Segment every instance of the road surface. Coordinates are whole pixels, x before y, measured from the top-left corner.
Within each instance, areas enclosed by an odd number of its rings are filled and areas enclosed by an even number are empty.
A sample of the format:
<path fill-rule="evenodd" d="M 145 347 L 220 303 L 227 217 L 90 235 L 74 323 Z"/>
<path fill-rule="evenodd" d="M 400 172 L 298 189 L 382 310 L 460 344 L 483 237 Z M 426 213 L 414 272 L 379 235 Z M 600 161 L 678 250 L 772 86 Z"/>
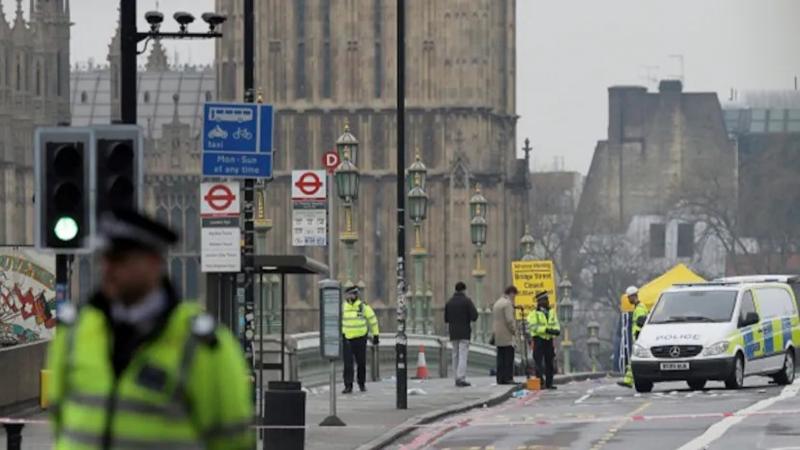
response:
<path fill-rule="evenodd" d="M 657 383 L 652 394 L 640 394 L 616 385 L 614 380 L 607 379 L 568 384 L 558 390 L 533 393 L 521 398 L 515 398 L 494 407 L 475 410 L 449 418 L 416 431 L 391 448 L 406 450 L 426 449 L 475 450 L 536 450 L 555 449 L 614 450 L 640 449 L 645 450 L 699 450 L 703 449 L 746 450 L 763 449 L 800 450 L 800 399 L 798 395 L 800 383 L 785 387 L 770 384 L 769 378 L 747 378 L 745 388 L 737 391 L 725 390 L 723 384 L 710 382 L 705 391 L 690 391 L 685 383 Z"/>

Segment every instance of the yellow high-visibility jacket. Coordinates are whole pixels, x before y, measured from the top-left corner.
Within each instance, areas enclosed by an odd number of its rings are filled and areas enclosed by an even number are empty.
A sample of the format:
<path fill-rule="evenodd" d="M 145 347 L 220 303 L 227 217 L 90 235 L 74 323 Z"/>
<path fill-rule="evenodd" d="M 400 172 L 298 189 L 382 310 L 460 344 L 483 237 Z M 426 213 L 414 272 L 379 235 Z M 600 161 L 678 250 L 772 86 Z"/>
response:
<path fill-rule="evenodd" d="M 357 298 L 353 303 L 345 301 L 342 306 L 343 310 L 342 315 L 342 332 L 346 339 L 353 339 L 365 336 L 370 333 L 374 336 L 379 335 L 379 330 L 377 318 L 372 308 Z"/>
<path fill-rule="evenodd" d="M 251 430 L 253 407 L 249 374 L 239 342 L 225 329 L 216 327 L 197 305 L 189 303 L 177 303 L 167 317 L 163 329 L 136 349 L 128 365 L 116 376 L 111 355 L 113 334 L 107 314 L 91 304 L 82 307 L 73 323 L 60 325 L 49 349 L 48 364 L 52 373 L 50 388 L 56 450 L 104 450 L 128 448 L 235 450 L 253 449 L 255 433 Z M 199 320 L 206 325 L 198 328 Z"/>
<path fill-rule="evenodd" d="M 647 306 L 643 302 L 639 302 L 636 306 L 633 312 L 632 317 L 632 332 L 634 339 L 638 338 L 639 332 L 640 332 L 649 313 Z"/>
<path fill-rule="evenodd" d="M 537 309 L 532 310 L 527 317 L 527 321 L 530 333 L 532 337 L 536 337 L 548 340 L 551 340 L 555 335 L 548 332 L 548 330 L 560 332 L 560 325 L 554 308 L 550 308 L 547 314 Z"/>

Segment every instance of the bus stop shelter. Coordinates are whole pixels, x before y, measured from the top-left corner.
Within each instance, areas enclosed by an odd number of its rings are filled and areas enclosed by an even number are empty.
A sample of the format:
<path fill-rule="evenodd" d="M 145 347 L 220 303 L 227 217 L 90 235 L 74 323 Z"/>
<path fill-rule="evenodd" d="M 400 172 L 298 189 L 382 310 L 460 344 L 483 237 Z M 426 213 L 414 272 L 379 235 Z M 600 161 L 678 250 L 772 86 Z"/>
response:
<path fill-rule="evenodd" d="M 256 382 L 260 389 L 263 383 L 265 371 L 276 371 L 280 373 L 280 381 L 284 380 L 286 371 L 285 362 L 286 338 L 286 275 L 299 276 L 327 275 L 329 270 L 325 264 L 303 255 L 254 255 L 253 260 L 253 311 L 255 323 L 255 334 L 254 345 Z M 207 309 L 217 320 L 230 328 L 240 338 L 242 334 L 239 318 L 239 311 L 244 310 L 245 300 L 245 291 L 239 284 L 240 273 L 208 273 L 207 278 Z M 279 362 L 265 362 L 264 336 L 265 290 L 261 287 L 272 284 L 268 278 L 277 275 L 280 280 L 280 346 L 278 351 L 272 353 L 279 353 Z"/>

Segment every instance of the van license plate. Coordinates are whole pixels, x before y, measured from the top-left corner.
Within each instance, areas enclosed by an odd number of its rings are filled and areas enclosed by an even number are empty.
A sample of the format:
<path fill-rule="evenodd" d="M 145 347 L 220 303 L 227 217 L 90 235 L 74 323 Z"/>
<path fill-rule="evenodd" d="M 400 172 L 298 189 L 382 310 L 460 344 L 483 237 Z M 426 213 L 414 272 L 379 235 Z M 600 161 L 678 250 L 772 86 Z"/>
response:
<path fill-rule="evenodd" d="M 663 371 L 687 370 L 690 368 L 688 362 L 671 362 L 667 363 L 661 363 L 659 368 Z"/>

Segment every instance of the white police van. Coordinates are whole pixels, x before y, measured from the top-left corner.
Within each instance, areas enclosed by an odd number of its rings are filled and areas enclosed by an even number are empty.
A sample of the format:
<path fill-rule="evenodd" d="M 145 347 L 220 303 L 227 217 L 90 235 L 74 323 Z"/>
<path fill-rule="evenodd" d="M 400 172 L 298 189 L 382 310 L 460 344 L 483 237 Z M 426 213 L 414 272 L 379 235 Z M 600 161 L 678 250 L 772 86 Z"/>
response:
<path fill-rule="evenodd" d="M 791 384 L 794 380 L 798 345 L 800 345 L 800 319 L 793 286 L 797 287 L 798 276 L 751 276 L 716 280 L 708 283 L 677 285 L 663 292 L 650 314 L 634 346 L 631 361 L 635 387 L 638 392 L 650 392 L 655 382 L 668 381 L 686 381 L 691 389 L 702 389 L 708 380 L 724 381 L 726 388 L 737 389 L 743 386 L 744 377 L 752 375 L 771 376 L 778 384 Z"/>

